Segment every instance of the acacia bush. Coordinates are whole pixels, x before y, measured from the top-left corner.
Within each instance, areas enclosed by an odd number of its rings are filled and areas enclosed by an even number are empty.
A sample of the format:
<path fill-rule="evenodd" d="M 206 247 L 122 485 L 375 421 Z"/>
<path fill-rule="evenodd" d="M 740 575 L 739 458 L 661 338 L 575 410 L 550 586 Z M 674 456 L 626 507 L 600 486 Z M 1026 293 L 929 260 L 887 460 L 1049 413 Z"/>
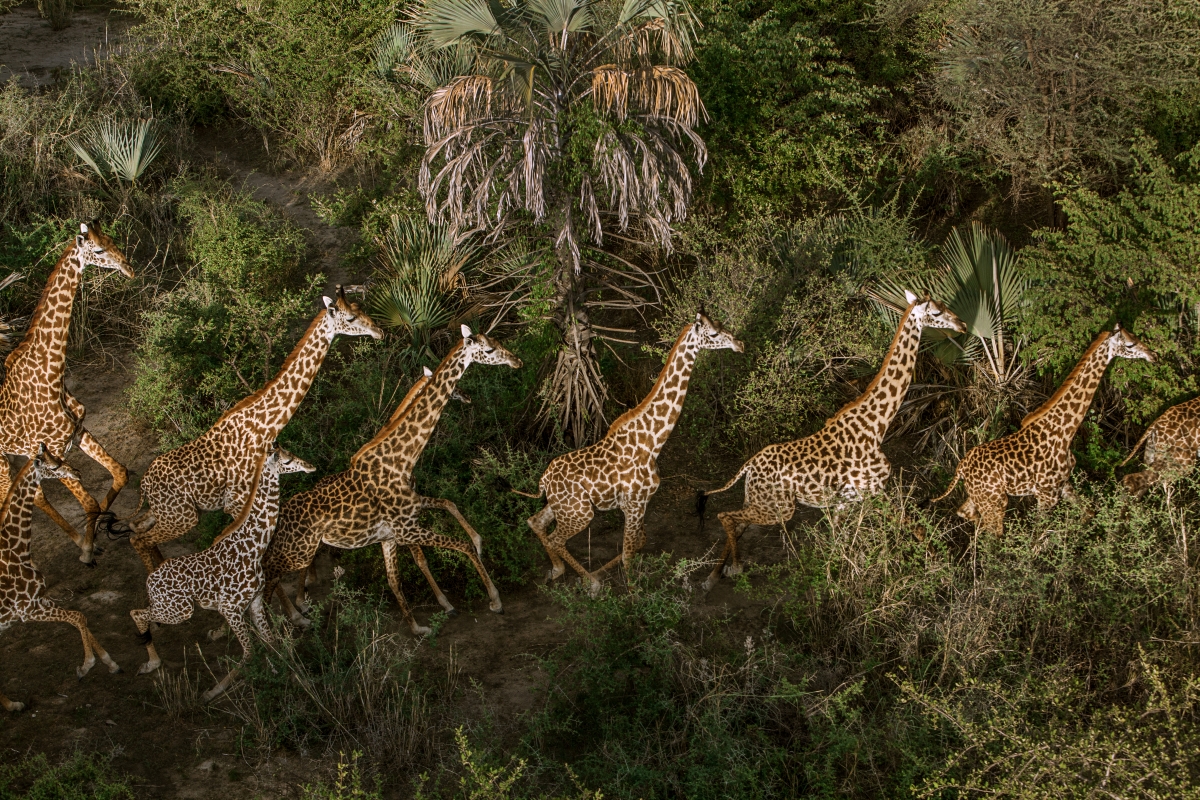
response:
<path fill-rule="evenodd" d="M 179 215 L 189 227 L 185 242 L 187 265 L 185 274 L 176 286 L 162 294 L 145 316 L 146 335 L 138 354 L 134 385 L 130 391 L 130 409 L 154 428 L 166 448 L 188 441 L 203 433 L 224 411 L 272 377 L 294 345 L 306 319 L 315 314 L 323 276 L 301 274 L 306 247 L 301 232 L 279 214 L 245 194 L 200 183 L 178 183 Z"/>

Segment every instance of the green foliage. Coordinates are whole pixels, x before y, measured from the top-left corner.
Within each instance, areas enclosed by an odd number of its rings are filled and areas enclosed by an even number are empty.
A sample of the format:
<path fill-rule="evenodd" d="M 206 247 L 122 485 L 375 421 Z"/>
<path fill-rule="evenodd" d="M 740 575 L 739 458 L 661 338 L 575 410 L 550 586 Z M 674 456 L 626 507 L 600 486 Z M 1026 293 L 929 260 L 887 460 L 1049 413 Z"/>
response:
<path fill-rule="evenodd" d="M 103 181 L 117 181 L 135 185 L 162 149 L 152 120 L 128 121 L 120 122 L 107 118 L 86 134 L 83 139 L 69 139 L 69 144 L 77 156 Z"/>
<path fill-rule="evenodd" d="M 1092 182 L 1110 182 L 1130 159 L 1129 142 L 1152 96 L 1192 95 L 1200 79 L 1189 57 L 1200 36 L 1200 2 L 1186 0 L 1155 4 L 1130 0 L 1080 5 L 1066 0 L 1001 0 L 997 2 L 961 4 L 950 15 L 947 35 L 935 43 L 938 68 L 930 75 L 938 98 L 952 110 L 952 120 L 962 141 L 980 150 L 1009 176 L 1013 192 L 1034 191 L 1047 182 L 1063 180 L 1070 174 L 1086 174 Z"/>
<path fill-rule="evenodd" d="M 893 332 L 871 310 L 859 287 L 881 275 L 924 284 L 924 251 L 912 235 L 911 222 L 890 205 L 880 209 L 859 209 L 844 217 L 813 216 L 786 228 L 762 219 L 732 243 L 712 228 L 693 226 L 684 243 L 696 265 L 668 294 L 665 314 L 654 324 L 661 338 L 671 342 L 701 304 L 746 342 L 746 355 L 706 354 L 697 364 L 681 426 L 700 448 L 716 445 L 742 450 L 806 433 L 848 399 L 844 382 L 873 372 Z M 731 429 L 738 437 L 732 442 L 728 436 Z"/>
<path fill-rule="evenodd" d="M 154 427 L 167 446 L 195 438 L 214 422 L 221 413 L 271 378 L 295 343 L 301 326 L 312 313 L 324 276 L 301 277 L 300 269 L 305 250 L 302 233 L 266 206 L 239 192 L 183 183 L 179 187 L 181 216 L 190 226 L 185 242 L 189 271 L 175 288 L 161 296 L 146 316 L 147 334 L 139 352 L 135 380 L 130 395 L 131 410 Z"/>
<path fill-rule="evenodd" d="M 862 80 L 832 38 L 825 34 L 810 2 L 764 4 L 740 0 L 706 0 L 696 6 L 703 23 L 693 73 L 711 120 L 704 133 L 713 159 L 707 171 L 711 195 L 707 201 L 728 211 L 733 219 L 748 212 L 797 213 L 825 210 L 821 205 L 838 202 L 843 186 L 874 178 L 884 159 L 882 135 L 885 121 L 874 109 L 889 93 Z"/>
<path fill-rule="evenodd" d="M 225 115 L 244 120 L 277 143 L 294 159 L 314 160 L 326 169 L 346 163 L 383 144 L 390 150 L 402 145 L 407 134 L 403 126 L 390 127 L 386 121 L 409 108 L 403 95 L 373 76 L 369 61 L 376 36 L 394 21 L 395 7 L 391 0 L 272 0 L 249 4 L 231 4 L 222 0 L 134 0 L 129 8 L 142 22 L 131 34 L 147 48 L 134 73 L 140 90 L 159 107 L 185 114 L 196 120 L 212 122 Z"/>
<path fill-rule="evenodd" d="M 112 756 L 95 753 L 87 754 L 77 751 L 58 763 L 52 765 L 44 754 L 27 755 L 12 763 L 0 766 L 0 800 L 132 800 L 135 796 L 129 781 L 112 768 Z"/>
<path fill-rule="evenodd" d="M 1142 140 L 1133 147 L 1137 165 L 1128 186 L 1109 198 L 1081 185 L 1055 188 L 1069 222 L 1065 230 L 1039 230 L 1035 246 L 1025 249 L 1022 259 L 1033 286 L 1022 328 L 1031 341 L 1025 356 L 1044 373 L 1062 375 L 1076 362 L 1091 340 L 1118 321 L 1132 331 L 1157 355 L 1158 363 L 1122 362 L 1111 367 L 1108 380 L 1124 397 L 1130 419 L 1145 423 L 1166 406 L 1198 388 L 1193 375 L 1200 352 L 1200 267 L 1200 151 L 1194 151 L 1173 170 Z"/>
<path fill-rule="evenodd" d="M 246 668 L 245 690 L 235 702 L 236 712 L 253 733 L 255 743 L 266 753 L 282 744 L 298 747 L 361 745 L 375 763 L 401 769 L 429 758 L 434 742 L 429 691 L 412 671 L 417 647 L 407 632 L 396 633 L 381 605 L 337 582 L 328 597 L 309 611 L 314 625 L 300 636 L 284 625 L 276 642 L 256 649 Z"/>
<path fill-rule="evenodd" d="M 303 786 L 303 800 L 382 800 L 382 795 L 379 787 L 380 781 L 377 775 L 374 790 L 363 789 L 363 780 L 359 765 L 359 760 L 362 754 L 358 751 L 352 751 L 349 762 L 345 758 L 345 753 L 339 753 L 336 775 L 332 786 L 327 786 L 322 783 Z"/>

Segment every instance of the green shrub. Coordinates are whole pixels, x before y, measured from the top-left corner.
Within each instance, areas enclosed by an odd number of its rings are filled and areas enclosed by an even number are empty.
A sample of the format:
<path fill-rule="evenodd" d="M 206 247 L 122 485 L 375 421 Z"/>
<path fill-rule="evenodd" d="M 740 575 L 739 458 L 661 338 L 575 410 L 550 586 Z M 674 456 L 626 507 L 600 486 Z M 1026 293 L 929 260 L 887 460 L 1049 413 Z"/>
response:
<path fill-rule="evenodd" d="M 0 800 L 132 800 L 135 796 L 130 783 L 112 767 L 112 755 L 77 752 L 52 765 L 44 754 L 27 755 L 8 765 L 0 765 Z"/>
<path fill-rule="evenodd" d="M 401 93 L 374 75 L 371 56 L 377 36 L 395 21 L 396 7 L 392 0 L 269 0 L 260 3 L 232 5 L 222 0 L 137 0 L 129 6 L 142 22 L 131 35 L 146 47 L 133 72 L 140 90 L 157 105 L 209 123 L 225 115 L 246 121 L 295 160 L 318 163 L 326 169 L 341 165 L 366 151 L 385 147 L 385 154 L 406 142 L 407 127 L 389 124 L 397 116 L 407 116 L 413 108 Z"/>
<path fill-rule="evenodd" d="M 167 447 L 192 439 L 208 428 L 224 410 L 268 381 L 295 344 L 300 327 L 315 310 L 323 275 L 302 277 L 300 271 L 306 247 L 301 232 L 263 204 L 228 189 L 185 184 L 179 187 L 181 216 L 190 226 L 186 239 L 187 274 L 174 289 L 160 296 L 146 316 L 147 335 L 140 349 L 130 404 L 134 413 L 153 425 Z"/>
<path fill-rule="evenodd" d="M 1176 171 L 1157 156 L 1146 141 L 1134 144 L 1136 168 L 1128 186 L 1110 198 L 1082 186 L 1059 186 L 1056 190 L 1069 222 L 1064 230 L 1039 230 L 1035 245 L 1022 251 L 1023 266 L 1034 283 L 1023 327 L 1032 341 L 1025 351 L 1026 360 L 1048 375 L 1064 375 L 1098 334 L 1119 322 L 1136 334 L 1159 358 L 1157 363 L 1119 361 L 1110 368 L 1106 381 L 1123 398 L 1131 421 L 1148 422 L 1168 405 L 1198 390 L 1194 376 L 1200 349 L 1200 149 L 1179 160 Z"/>

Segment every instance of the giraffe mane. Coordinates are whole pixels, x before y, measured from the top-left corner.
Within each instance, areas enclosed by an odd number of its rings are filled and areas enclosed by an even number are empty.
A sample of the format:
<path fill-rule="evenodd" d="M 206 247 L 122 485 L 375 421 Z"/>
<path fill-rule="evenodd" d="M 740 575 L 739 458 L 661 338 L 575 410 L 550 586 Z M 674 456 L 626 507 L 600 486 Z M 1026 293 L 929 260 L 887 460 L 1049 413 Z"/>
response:
<path fill-rule="evenodd" d="M 667 368 L 671 363 L 674 355 L 681 345 L 687 334 L 695 327 L 694 322 L 685 325 L 667 357 L 654 385 L 639 404 L 620 415 L 610 426 L 605 437 L 613 434 L 619 427 L 631 419 L 642 413 L 649 402 L 656 394 L 661 385 L 666 378 Z"/>
<path fill-rule="evenodd" d="M 901 318 L 895 334 L 891 343 L 882 360 L 880 368 L 871 382 L 857 397 L 848 402 L 837 411 L 830 422 L 857 406 L 877 388 L 885 374 L 885 368 L 894 355 L 905 327 L 917 304 L 925 301 L 919 298 L 908 306 Z"/>
<path fill-rule="evenodd" d="M 245 503 L 238 515 L 213 541 L 210 548 L 240 528 L 246 521 L 250 514 L 255 502 L 262 478 L 264 464 L 270 453 L 265 448 L 256 460 L 254 478 Z"/>
<path fill-rule="evenodd" d="M 1023 429 L 1043 416 L 1053 408 L 1066 392 L 1074 383 L 1096 349 L 1112 335 L 1112 331 L 1102 331 L 1090 345 L 1068 375 L 1049 399 L 1036 409 L 1024 417 L 1019 426 Z"/>
<path fill-rule="evenodd" d="M 298 358 L 315 329 L 323 320 L 327 312 L 323 310 L 313 317 L 313 319 L 288 356 L 272 378 L 265 383 L 262 387 L 243 398 L 231 408 L 222 415 L 212 427 L 216 428 L 228 418 L 251 405 L 265 393 L 292 365 Z"/>
<path fill-rule="evenodd" d="M 421 396 L 427 391 L 443 368 L 459 351 L 462 347 L 462 342 L 458 341 L 442 360 L 432 376 L 427 379 L 423 377 L 416 382 L 397 406 L 392 417 L 375 436 L 361 447 L 350 459 L 351 466 L 357 463 L 361 456 L 380 444 L 394 433 L 398 427 L 406 421 L 412 412 Z"/>
<path fill-rule="evenodd" d="M 43 319 L 48 313 L 48 297 L 55 283 L 55 278 L 71 253 L 75 250 L 76 244 L 73 238 L 71 243 L 65 248 L 45 284 L 42 291 L 38 302 L 26 328 L 27 331 L 33 331 L 42 323 Z M 22 351 L 24 347 L 31 340 L 27 333 L 24 340 L 8 354 L 5 360 L 5 366 L 6 370 L 11 367 L 14 361 Z"/>

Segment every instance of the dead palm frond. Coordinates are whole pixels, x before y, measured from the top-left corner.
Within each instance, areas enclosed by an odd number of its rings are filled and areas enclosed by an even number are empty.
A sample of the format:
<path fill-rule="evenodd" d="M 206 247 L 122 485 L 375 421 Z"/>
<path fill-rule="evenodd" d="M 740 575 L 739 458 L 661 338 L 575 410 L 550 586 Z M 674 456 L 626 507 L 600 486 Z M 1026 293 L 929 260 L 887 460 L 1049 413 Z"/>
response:
<path fill-rule="evenodd" d="M 153 119 L 119 122 L 108 118 L 98 124 L 80 138 L 69 139 L 68 143 L 81 160 L 104 182 L 121 181 L 134 186 L 160 153 L 163 144 L 158 140 Z"/>
<path fill-rule="evenodd" d="M 552 298 L 550 315 L 563 337 L 544 407 L 578 443 L 604 430 L 606 392 L 596 358 L 590 312 L 603 308 L 636 309 L 659 300 L 655 273 L 611 252 L 610 242 L 654 245 L 669 251 L 673 226 L 685 218 L 694 187 L 692 169 L 702 170 L 708 153 L 695 129 L 706 116 L 697 87 L 681 66 L 691 58 L 699 23 L 686 0 L 626 0 L 619 6 L 592 0 L 423 0 L 408 18 L 381 37 L 376 48 L 376 70 L 427 90 L 424 119 L 425 152 L 418 179 L 428 216 L 455 231 L 481 231 L 493 242 L 512 225 L 534 223 L 552 232 L 539 242 L 545 259 L 528 258 L 506 278 L 493 273 L 485 277 L 487 304 L 505 310 L 521 306 L 521 298 Z M 549 262 L 555 266 L 544 273 L 528 265 Z M 596 124 L 573 124 L 584 114 Z"/>

